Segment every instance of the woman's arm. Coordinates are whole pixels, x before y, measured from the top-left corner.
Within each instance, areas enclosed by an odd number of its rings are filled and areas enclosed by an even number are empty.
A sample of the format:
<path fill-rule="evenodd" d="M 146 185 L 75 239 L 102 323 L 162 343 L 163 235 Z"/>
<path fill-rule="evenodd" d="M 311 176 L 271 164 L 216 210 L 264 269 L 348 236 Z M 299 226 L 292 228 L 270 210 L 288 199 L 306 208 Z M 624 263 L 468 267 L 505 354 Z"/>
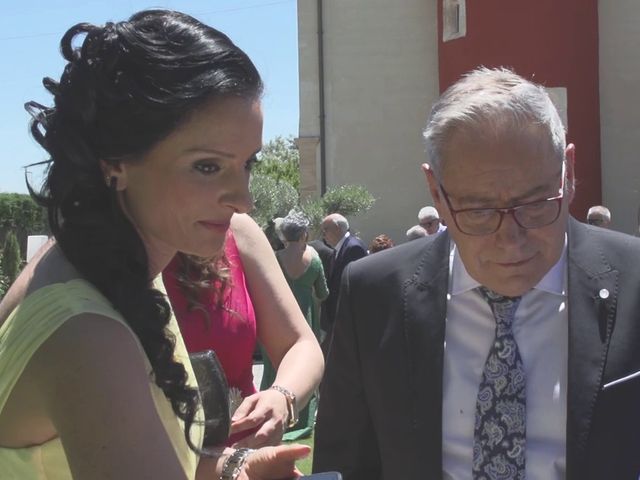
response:
<path fill-rule="evenodd" d="M 149 478 L 161 480 L 188 480 L 156 408 L 149 385 L 150 379 L 143 353 L 131 332 L 123 325 L 112 319 L 93 314 L 83 314 L 67 321 L 38 351 L 23 374 L 36 384 L 43 411 L 51 419 L 62 442 L 74 480 L 138 479 Z M 295 468 L 295 460 L 308 455 L 310 449 L 302 444 L 256 450 L 247 457 L 237 480 L 291 478 L 299 473 Z M 234 449 L 218 448 L 211 451 L 212 456 L 200 456 L 196 472 L 196 480 L 219 480 L 226 459 Z"/>
<path fill-rule="evenodd" d="M 314 282 L 314 294 L 318 300 L 323 301 L 329 296 L 329 292 L 326 280 L 324 269 L 321 261 L 318 254 L 314 251 L 314 261 L 318 263 L 319 267 L 318 269 L 319 273 Z M 306 247 L 308 248 L 313 250 L 313 247 Z"/>
<path fill-rule="evenodd" d="M 150 378 L 142 351 L 130 330 L 115 320 L 95 314 L 83 314 L 69 320 L 47 340 L 34 356 L 25 372 L 38 386 L 44 413 L 52 422 L 61 440 L 74 480 L 95 480 L 121 478 L 187 479 L 186 475 L 156 409 L 149 384 Z"/>
<path fill-rule="evenodd" d="M 233 215 L 232 228 L 244 267 L 248 287 L 256 314 L 258 330 L 258 336 L 277 372 L 275 384 L 285 388 L 295 394 L 299 410 L 307 403 L 321 378 L 324 367 L 323 356 L 314 334 L 308 325 L 283 275 L 274 253 L 261 229 L 248 215 Z M 234 416 L 233 431 L 240 431 L 262 425 L 257 432 L 239 443 L 253 446 L 279 442 L 287 418 L 286 397 L 276 390 L 267 390 L 247 398 Z"/>

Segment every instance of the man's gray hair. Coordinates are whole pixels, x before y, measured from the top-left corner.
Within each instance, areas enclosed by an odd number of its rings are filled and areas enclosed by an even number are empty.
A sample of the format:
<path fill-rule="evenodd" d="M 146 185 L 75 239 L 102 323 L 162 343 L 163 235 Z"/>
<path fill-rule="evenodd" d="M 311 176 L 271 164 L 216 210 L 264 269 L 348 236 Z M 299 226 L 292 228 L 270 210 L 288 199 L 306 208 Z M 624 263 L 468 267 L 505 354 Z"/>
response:
<path fill-rule="evenodd" d="M 547 131 L 552 148 L 559 161 L 564 159 L 566 145 L 565 130 L 559 115 L 549 96 L 543 87 L 525 79 L 506 68 L 490 69 L 483 66 L 472 71 L 446 90 L 432 108 L 427 125 L 423 133 L 429 162 L 437 178 L 441 178 L 443 151 L 455 131 L 482 132 L 486 135 L 487 126 L 496 134 L 512 131 L 516 132 L 520 128 L 538 125 Z"/>
<path fill-rule="evenodd" d="M 310 223 L 307 217 L 299 211 L 292 210 L 282 220 L 280 224 L 280 231 L 284 240 L 290 242 L 301 240 L 308 231 L 308 228 Z"/>
<path fill-rule="evenodd" d="M 419 238 L 428 236 L 428 233 L 422 226 L 418 225 L 414 225 L 406 231 L 406 237 L 408 241 L 414 240 Z"/>
<path fill-rule="evenodd" d="M 333 213 L 329 215 L 329 219 L 340 229 L 340 232 L 344 235 L 348 230 L 349 232 L 349 225 L 348 220 L 342 215 L 337 213 Z"/>
<path fill-rule="evenodd" d="M 432 206 L 426 206 L 419 210 L 418 219 L 421 224 L 424 220 L 440 219 L 439 214 L 436 208 Z"/>
<path fill-rule="evenodd" d="M 598 206 L 593 206 L 589 208 L 587 215 L 587 220 L 594 218 L 602 219 L 608 222 L 612 221 L 611 220 L 611 214 L 609 209 L 605 206 L 597 205 Z"/>

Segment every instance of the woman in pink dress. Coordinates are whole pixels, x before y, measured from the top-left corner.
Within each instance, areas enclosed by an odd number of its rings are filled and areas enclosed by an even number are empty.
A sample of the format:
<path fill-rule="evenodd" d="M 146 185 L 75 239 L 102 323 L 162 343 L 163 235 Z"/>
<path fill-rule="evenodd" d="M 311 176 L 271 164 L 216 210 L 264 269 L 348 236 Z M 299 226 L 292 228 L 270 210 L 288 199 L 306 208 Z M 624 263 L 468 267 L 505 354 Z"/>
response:
<path fill-rule="evenodd" d="M 163 273 L 163 279 L 188 351 L 214 350 L 225 372 L 230 389 L 230 403 L 233 412 L 231 444 L 253 447 L 280 443 L 284 431 L 311 396 L 322 374 L 323 362 L 317 343 L 289 288 L 266 238 L 254 221 L 246 215 L 234 215 L 226 237 L 223 256 L 216 261 L 202 261 L 178 254 Z M 252 373 L 253 355 L 258 337 L 275 365 L 279 365 L 274 383 L 277 388 L 256 393 Z M 291 399 L 282 390 L 295 396 L 292 413 Z M 209 282 L 199 282 L 198 278 L 211 278 Z"/>

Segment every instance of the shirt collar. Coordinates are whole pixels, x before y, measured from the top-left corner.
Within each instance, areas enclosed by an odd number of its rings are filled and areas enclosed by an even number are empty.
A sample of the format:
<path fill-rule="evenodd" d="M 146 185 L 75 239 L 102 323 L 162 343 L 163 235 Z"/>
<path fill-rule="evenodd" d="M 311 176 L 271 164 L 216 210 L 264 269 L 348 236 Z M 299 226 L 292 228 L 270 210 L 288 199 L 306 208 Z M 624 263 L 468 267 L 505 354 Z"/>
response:
<path fill-rule="evenodd" d="M 346 239 L 350 236 L 350 232 L 348 230 L 345 234 L 336 245 L 335 248 L 335 255 L 337 256 L 339 251 Z"/>
<path fill-rule="evenodd" d="M 450 289 L 451 295 L 457 295 L 481 286 L 478 282 L 469 275 L 452 240 L 453 247 L 450 254 Z M 558 295 L 565 295 L 565 280 L 567 245 L 567 237 L 565 233 L 564 245 L 561 256 L 557 262 L 533 288 L 550 293 Z"/>

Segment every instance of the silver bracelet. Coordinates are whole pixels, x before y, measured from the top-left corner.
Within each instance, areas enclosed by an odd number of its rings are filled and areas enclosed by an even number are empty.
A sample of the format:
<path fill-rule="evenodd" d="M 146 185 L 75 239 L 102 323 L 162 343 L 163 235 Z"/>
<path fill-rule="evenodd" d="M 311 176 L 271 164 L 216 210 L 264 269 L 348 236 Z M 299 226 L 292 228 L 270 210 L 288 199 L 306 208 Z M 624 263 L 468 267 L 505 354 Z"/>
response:
<path fill-rule="evenodd" d="M 230 455 L 226 459 L 223 465 L 222 471 L 220 476 L 220 480 L 236 480 L 239 475 L 244 464 L 249 454 L 250 454 L 255 450 L 248 448 L 238 448 Z"/>

